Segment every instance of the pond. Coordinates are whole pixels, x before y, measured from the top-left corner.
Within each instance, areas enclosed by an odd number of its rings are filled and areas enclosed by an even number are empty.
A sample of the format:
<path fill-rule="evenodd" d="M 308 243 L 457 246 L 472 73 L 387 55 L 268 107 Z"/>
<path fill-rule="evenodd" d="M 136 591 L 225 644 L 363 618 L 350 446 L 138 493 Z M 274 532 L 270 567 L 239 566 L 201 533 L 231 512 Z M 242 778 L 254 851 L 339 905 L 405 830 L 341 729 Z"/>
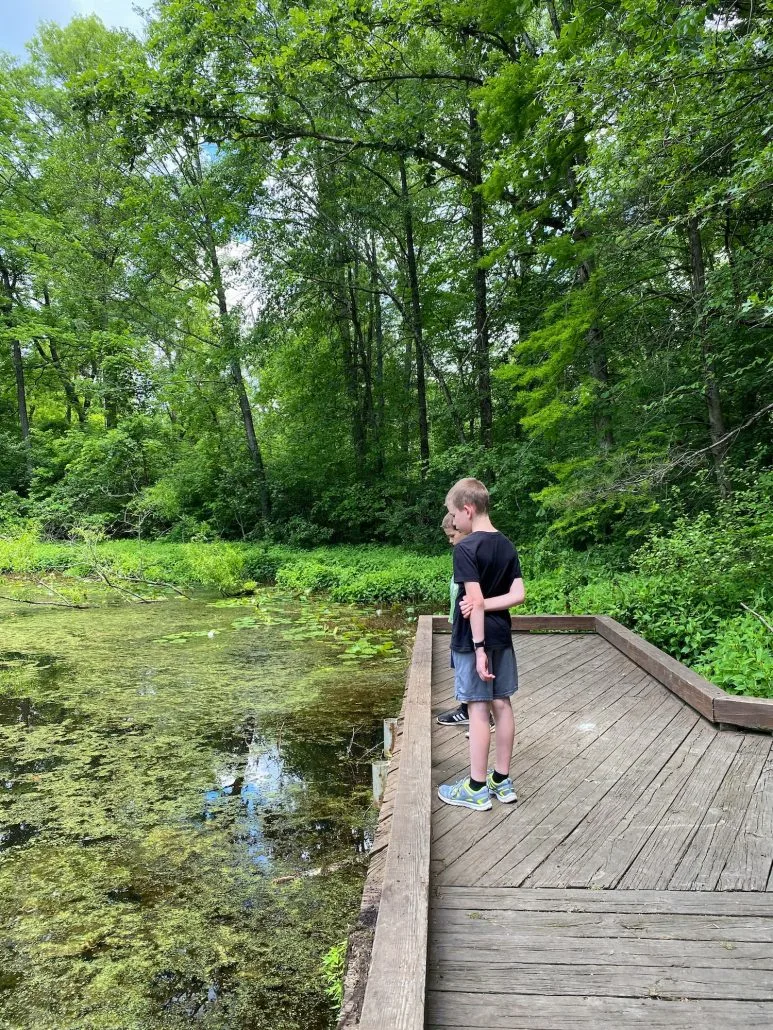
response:
<path fill-rule="evenodd" d="M 356 917 L 375 817 L 370 791 L 370 760 L 379 756 L 382 719 L 399 711 L 405 672 L 404 646 L 412 631 L 403 619 L 264 590 L 242 600 L 176 597 L 147 604 L 106 604 L 87 610 L 0 604 L 0 1025 L 18 1030 L 173 1030 L 178 1027 L 325 1030 L 334 1024 L 335 1008 L 325 993 L 327 956 Z"/>

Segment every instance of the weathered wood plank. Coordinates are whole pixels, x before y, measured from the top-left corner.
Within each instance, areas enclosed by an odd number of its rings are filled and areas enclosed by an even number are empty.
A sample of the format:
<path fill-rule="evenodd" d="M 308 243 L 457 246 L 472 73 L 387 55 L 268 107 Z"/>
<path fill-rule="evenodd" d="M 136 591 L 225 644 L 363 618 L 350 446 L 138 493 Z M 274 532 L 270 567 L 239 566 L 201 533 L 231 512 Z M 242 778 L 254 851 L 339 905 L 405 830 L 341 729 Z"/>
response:
<path fill-rule="evenodd" d="M 666 888 L 691 839 L 701 822 L 743 739 L 743 735 L 717 732 L 689 780 L 666 812 L 617 884 L 618 888 L 636 888 L 659 889 Z"/>
<path fill-rule="evenodd" d="M 485 965 L 493 969 L 516 965 L 574 966 L 581 972 L 588 966 L 612 967 L 611 972 L 616 977 L 620 967 L 632 965 L 641 970 L 651 967 L 679 970 L 713 970 L 714 977 L 727 981 L 722 996 L 727 997 L 727 982 L 732 990 L 736 984 L 735 973 L 741 971 L 771 974 L 773 970 L 773 939 L 762 942 L 740 942 L 730 938 L 695 941 L 687 938 L 671 939 L 630 937 L 618 939 L 607 937 L 553 936 L 514 931 L 509 933 L 497 927 L 478 925 L 471 932 L 469 922 L 466 927 L 457 927 L 455 932 L 431 932 L 429 940 L 430 968 L 443 972 L 463 964 L 468 951 L 475 951 L 471 966 Z"/>
<path fill-rule="evenodd" d="M 462 982 L 469 993 L 488 994 L 548 994 L 577 996 L 652 998 L 677 1001 L 683 999 L 773 1001 L 773 978 L 766 970 L 728 969 L 724 976 L 718 976 L 716 968 L 693 966 L 683 969 L 671 966 L 642 966 L 632 962 L 613 966 L 591 962 L 571 965 L 545 962 L 537 964 L 521 963 L 511 954 L 493 952 L 486 955 L 487 962 L 471 966 L 464 954 L 457 951 L 437 965 L 433 961 L 427 975 L 427 990 L 453 990 Z M 769 1015 L 773 1017 L 773 1006 L 769 1006 Z"/>
<path fill-rule="evenodd" d="M 721 785 L 669 884 L 672 889 L 713 890 L 717 888 L 718 882 L 743 821 L 755 787 L 770 751 L 771 741 L 767 736 L 750 734 L 745 736 Z"/>
<path fill-rule="evenodd" d="M 695 892 L 672 890 L 601 890 L 545 888 L 534 890 L 509 887 L 479 886 L 450 886 L 433 884 L 432 895 L 433 912 L 439 908 L 489 910 L 500 911 L 560 913 L 588 912 L 593 914 L 616 913 L 623 915 L 682 915 L 750 917 L 757 919 L 773 919 L 773 897 L 763 892 L 733 893 Z"/>
<path fill-rule="evenodd" d="M 724 891 L 744 891 L 764 889 L 773 868 L 773 749 L 768 755 L 765 766 L 756 785 L 746 814 L 719 880 L 718 889 Z"/>
<path fill-rule="evenodd" d="M 399 775 L 386 866 L 370 967 L 360 1023 L 361 1030 L 423 1030 L 429 883 L 431 726 L 430 721 L 430 690 L 432 666 L 432 618 L 420 617 L 406 689 Z"/>
<path fill-rule="evenodd" d="M 654 751 L 654 760 L 647 768 L 656 774 L 649 783 L 642 767 L 633 767 L 630 776 L 621 778 L 610 793 L 566 839 L 562 841 L 527 883 L 534 886 L 609 887 L 614 885 L 626 870 L 673 800 L 681 791 L 718 731 L 704 722 L 699 722 L 662 765 L 662 757 Z"/>
<path fill-rule="evenodd" d="M 458 1028 L 462 1030 L 600 1030 L 631 1030 L 642 1026 L 650 1030 L 715 1030 L 720 1026 L 725 1030 L 770 1030 L 771 1010 L 769 1004 L 740 1001 L 665 1001 L 649 999 L 582 997 L 555 997 L 548 991 L 542 996 L 493 993 L 484 1000 L 479 994 L 430 991 L 427 998 L 428 1016 L 427 1028 Z"/>
<path fill-rule="evenodd" d="M 646 736 L 640 745 L 636 737 L 629 739 L 596 773 L 591 784 L 582 784 L 548 820 L 548 825 L 554 828 L 555 837 L 552 850 L 582 821 L 593 820 L 599 833 L 606 832 L 624 810 L 627 798 L 633 801 L 642 785 L 646 787 L 663 765 L 684 742 L 698 720 L 695 713 L 683 707 L 661 732 L 653 736 Z M 545 862 L 550 853 L 543 845 L 524 858 L 508 874 L 508 882 L 513 883 L 546 886 L 582 886 L 571 881 L 576 873 L 572 864 L 565 868 L 553 866 Z M 549 865 L 543 874 L 543 864 Z"/>
<path fill-rule="evenodd" d="M 773 730 L 773 700 L 769 699 L 747 697 L 725 694 L 714 701 L 714 718 L 716 722 L 741 727 L 769 731 Z"/>
<path fill-rule="evenodd" d="M 433 906 L 430 917 L 430 935 L 433 940 L 445 935 L 470 934 L 471 921 L 475 923 L 474 933 L 476 942 L 503 937 L 512 940 L 528 937 L 530 954 L 523 961 L 534 961 L 530 949 L 539 947 L 541 938 L 547 938 L 551 948 L 568 946 L 570 940 L 575 939 L 582 948 L 590 938 L 632 939 L 639 941 L 657 940 L 677 942 L 692 941 L 711 942 L 715 945 L 725 945 L 729 942 L 753 944 L 758 947 L 763 946 L 766 955 L 773 959 L 773 917 L 680 913 L 657 914 L 639 911 L 628 913 L 600 911 L 530 911 L 526 913 L 521 909 L 449 908 Z M 638 898 L 636 904 L 637 909 L 647 908 L 646 899 Z"/>

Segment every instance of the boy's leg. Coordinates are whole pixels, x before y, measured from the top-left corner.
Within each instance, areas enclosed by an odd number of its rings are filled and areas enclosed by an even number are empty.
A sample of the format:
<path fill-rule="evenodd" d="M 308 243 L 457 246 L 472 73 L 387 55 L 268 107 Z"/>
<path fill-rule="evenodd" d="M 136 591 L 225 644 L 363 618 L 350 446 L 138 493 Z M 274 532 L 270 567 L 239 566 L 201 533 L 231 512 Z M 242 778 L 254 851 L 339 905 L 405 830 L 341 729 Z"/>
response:
<path fill-rule="evenodd" d="M 475 669 L 475 656 L 471 653 L 455 654 L 454 658 L 456 695 L 458 699 L 467 705 L 470 723 L 471 737 L 470 751 L 476 753 L 476 760 L 471 769 L 471 775 L 453 784 L 441 784 L 438 788 L 438 796 L 444 803 L 482 811 L 490 810 L 492 806 L 486 779 L 486 762 L 491 739 L 488 720 L 489 700 L 481 700 L 490 690 L 490 685 L 480 680 Z"/>
<path fill-rule="evenodd" d="M 489 722 L 489 703 L 484 701 L 477 701 L 468 703 L 470 726 L 470 759 L 471 779 L 480 782 L 485 782 L 491 736 Z"/>
<path fill-rule="evenodd" d="M 495 698 L 493 702 L 494 717 L 496 722 L 495 747 L 495 761 L 494 770 L 501 775 L 509 775 L 515 732 L 514 719 L 510 697 L 504 698 Z"/>

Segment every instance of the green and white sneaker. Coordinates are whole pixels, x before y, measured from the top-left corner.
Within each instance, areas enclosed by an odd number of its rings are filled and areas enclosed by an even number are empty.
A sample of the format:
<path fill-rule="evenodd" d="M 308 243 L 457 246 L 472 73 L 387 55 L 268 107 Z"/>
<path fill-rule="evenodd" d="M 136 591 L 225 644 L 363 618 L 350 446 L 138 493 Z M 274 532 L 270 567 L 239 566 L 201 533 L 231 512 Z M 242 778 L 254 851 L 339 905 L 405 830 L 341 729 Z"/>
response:
<path fill-rule="evenodd" d="M 438 797 L 445 803 L 450 805 L 468 808 L 481 811 L 490 810 L 492 806 L 487 785 L 477 791 L 473 791 L 470 786 L 469 778 L 465 778 L 454 784 L 448 784 L 440 785 L 438 789 Z"/>
<path fill-rule="evenodd" d="M 488 771 L 486 784 L 489 795 L 496 798 L 502 803 L 507 804 L 512 803 L 517 801 L 517 795 L 510 777 L 499 783 L 495 783 L 493 777 L 493 770 Z"/>

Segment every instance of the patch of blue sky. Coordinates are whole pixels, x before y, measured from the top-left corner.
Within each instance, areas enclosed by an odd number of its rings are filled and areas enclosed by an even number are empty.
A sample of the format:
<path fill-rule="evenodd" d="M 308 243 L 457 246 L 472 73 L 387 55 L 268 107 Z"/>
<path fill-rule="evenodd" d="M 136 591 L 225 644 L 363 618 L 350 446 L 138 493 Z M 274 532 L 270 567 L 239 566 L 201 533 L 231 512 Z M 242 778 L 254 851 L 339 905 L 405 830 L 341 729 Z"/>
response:
<path fill-rule="evenodd" d="M 34 37 L 41 22 L 54 22 L 64 26 L 74 17 L 95 14 L 109 27 L 126 28 L 138 35 L 142 33 L 145 19 L 142 11 L 149 9 L 150 3 L 137 3 L 132 0 L 31 0 L 21 3 L 10 1 L 3 4 L 3 15 L 0 21 L 0 49 L 21 58 L 26 56 L 26 44 Z"/>

